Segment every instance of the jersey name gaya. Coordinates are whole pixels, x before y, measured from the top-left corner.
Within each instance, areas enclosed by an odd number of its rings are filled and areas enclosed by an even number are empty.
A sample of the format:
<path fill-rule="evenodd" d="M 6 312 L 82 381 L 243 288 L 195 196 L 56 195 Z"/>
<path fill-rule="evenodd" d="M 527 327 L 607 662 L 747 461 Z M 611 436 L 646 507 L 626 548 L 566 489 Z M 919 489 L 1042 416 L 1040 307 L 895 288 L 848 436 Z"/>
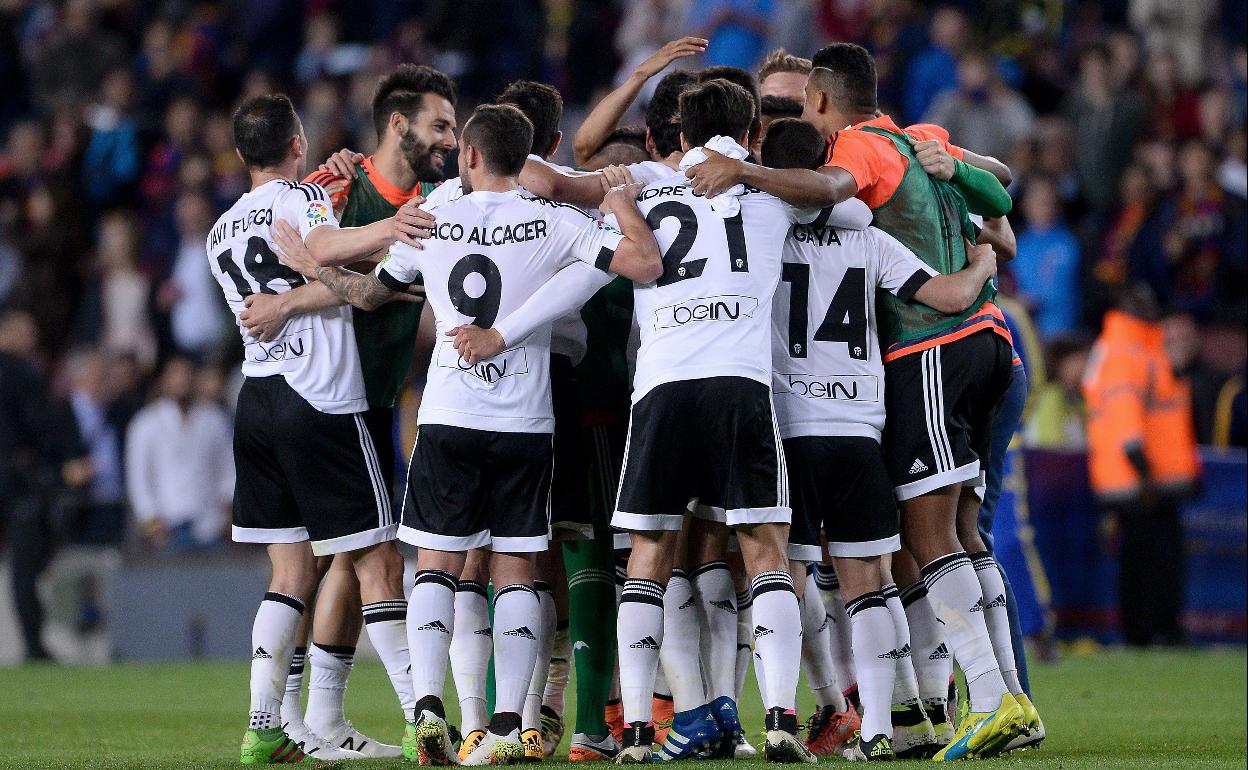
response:
<path fill-rule="evenodd" d="M 640 334 L 632 399 L 635 404 L 653 388 L 667 382 L 722 376 L 742 376 L 767 385 L 771 380 L 771 304 L 780 274 L 782 245 L 792 223 L 813 218 L 819 211 L 803 212 L 762 191 L 749 188 L 738 197 L 739 213 L 726 218 L 713 210 L 710 200 L 694 194 L 683 172 L 670 172 L 667 177 L 642 189 L 637 203 L 659 242 L 664 265 L 664 273 L 655 283 L 634 286 L 634 311 Z"/>
<path fill-rule="evenodd" d="M 462 359 L 444 332 L 459 325 L 474 324 L 485 329 L 512 312 L 553 275 L 577 259 L 602 266 L 609 264 L 623 235 L 579 209 L 537 198 L 519 190 L 501 193 L 478 191 L 437 206 L 424 205 L 438 219 L 435 232 L 422 251 L 398 242 L 374 274 L 389 288 L 400 291 L 423 274 L 427 299 L 435 314 L 436 341 L 417 422 L 505 432 L 553 432 L 554 426 L 549 377 L 551 327 L 542 328 L 493 358 L 471 365 Z"/>
<path fill-rule="evenodd" d="M 841 230 L 827 224 L 829 209 L 825 209 L 813 223 L 794 225 L 785 243 L 780 285 L 776 291 L 772 317 L 772 397 L 782 437 L 813 436 L 860 436 L 879 440 L 885 423 L 884 372 L 877 331 L 876 290 L 888 291 L 903 302 L 909 300 L 936 272 L 891 236 L 872 226 L 864 230 Z"/>
<path fill-rule="evenodd" d="M 317 227 L 338 227 L 327 193 L 320 186 L 274 179 L 243 195 L 214 225 L 206 241 L 209 264 L 237 321 L 246 350 L 242 373 L 249 377 L 283 376 L 291 387 L 319 411 L 334 414 L 359 412 L 368 408 L 352 320 L 352 307 L 343 305 L 294 316 L 287 321 L 276 339 L 265 343 L 251 336 L 238 318 L 245 309 L 244 299 L 253 293 L 282 294 L 307 282 L 301 275 L 282 264 L 275 253 L 272 229 L 277 220 L 287 220 L 305 237 Z"/>

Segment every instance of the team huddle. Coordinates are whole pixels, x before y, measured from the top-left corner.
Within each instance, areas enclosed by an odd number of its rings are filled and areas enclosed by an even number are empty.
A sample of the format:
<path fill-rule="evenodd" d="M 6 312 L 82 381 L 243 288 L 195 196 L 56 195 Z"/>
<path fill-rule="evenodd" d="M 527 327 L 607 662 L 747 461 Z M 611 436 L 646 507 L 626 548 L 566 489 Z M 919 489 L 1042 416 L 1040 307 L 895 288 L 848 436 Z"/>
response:
<path fill-rule="evenodd" d="M 954 145 L 937 125 L 899 127 L 877 109 L 875 63 L 862 47 L 833 43 L 808 60 L 776 52 L 756 76 L 731 66 L 662 76 L 645 108 L 645 133 L 617 125 L 645 84 L 675 60 L 701 52 L 706 41 L 688 37 L 668 44 L 592 111 L 573 141 L 579 170 L 553 164 L 563 100 L 552 86 L 521 80 L 472 113 L 457 134 L 454 83 L 433 68 L 405 64 L 379 82 L 372 109 L 379 147 L 368 158 L 343 150 L 305 178 L 307 138 L 287 97 L 255 96 L 236 111 L 233 136 L 253 186 L 211 229 L 209 264 L 240 324 L 246 352 L 235 426 L 234 540 L 266 544 L 274 573 L 253 624 L 250 715 L 240 754 L 243 765 L 396 756 L 424 765 L 509 764 L 551 757 L 566 731 L 562 696 L 574 666 L 577 699 L 568 759 L 625 763 L 764 755 L 769 761 L 814 763 L 820 755 L 879 762 L 899 757 L 984 758 L 1040 743 L 1044 726 L 1017 676 L 1004 582 L 977 517 L 989 483 L 990 424 L 1016 364 L 1009 328 L 994 301 L 996 258 L 1012 256 L 1006 166 Z M 360 734 L 342 708 L 362 621 L 391 681 L 406 723 L 401 747 Z M 437 329 L 405 472 L 396 482 L 395 405 L 411 363 L 425 303 Z M 765 714 L 765 739 L 757 749 L 746 737 L 737 710 L 751 658 Z M 405 593 L 398 539 L 418 548 L 414 585 Z M 803 726 L 795 708 L 803 671 L 817 708 Z M 460 724 L 449 724 L 443 698 L 449 666 L 459 701 Z M 446 154 L 458 148 L 459 178 L 443 179 Z M 954 687 L 953 661 L 965 672 L 966 688 Z"/>

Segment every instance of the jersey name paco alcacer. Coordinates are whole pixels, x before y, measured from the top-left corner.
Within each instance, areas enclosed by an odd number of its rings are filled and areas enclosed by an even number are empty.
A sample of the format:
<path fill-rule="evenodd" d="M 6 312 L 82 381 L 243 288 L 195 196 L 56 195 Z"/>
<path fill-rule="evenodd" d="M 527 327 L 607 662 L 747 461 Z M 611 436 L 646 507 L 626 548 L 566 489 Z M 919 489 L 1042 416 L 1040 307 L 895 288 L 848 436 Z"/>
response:
<path fill-rule="evenodd" d="M 593 264 L 608 265 L 623 235 L 575 207 L 551 202 L 517 190 L 503 193 L 475 192 L 440 205 L 424 205 L 437 219 L 436 232 L 421 251 L 401 243 L 395 245 L 375 273 L 385 286 L 400 291 L 423 274 L 426 295 L 435 315 L 436 341 L 418 417 L 419 424 L 438 424 L 505 432 L 553 432 L 554 426 L 549 378 L 550 326 L 535 331 L 518 344 L 488 360 L 469 365 L 459 355 L 445 331 L 467 323 L 487 329 L 519 307 L 559 270 L 578 259 Z"/>
<path fill-rule="evenodd" d="M 641 334 L 632 397 L 634 404 L 656 386 L 668 382 L 722 376 L 744 377 L 766 384 L 771 382 L 771 302 L 779 279 L 782 247 L 791 224 L 819 212 L 803 213 L 767 193 L 752 189 L 737 197 L 741 210 L 727 219 L 714 211 L 709 200 L 694 194 L 683 172 L 675 172 L 643 189 L 639 196 L 639 208 L 657 237 L 663 256 L 664 273 L 656 282 L 634 287 L 634 314 Z"/>
<path fill-rule="evenodd" d="M 884 372 L 877 331 L 876 290 L 888 291 L 902 301 L 908 301 L 936 272 L 895 239 L 874 226 L 863 230 L 843 230 L 828 226 L 826 208 L 814 223 L 794 226 L 785 245 L 780 285 L 775 294 L 772 319 L 772 399 L 782 437 L 811 436 L 865 436 L 879 441 L 885 423 Z"/>
<path fill-rule="evenodd" d="M 278 220 L 286 220 L 305 237 L 317 227 L 338 227 L 327 193 L 317 185 L 273 180 L 243 195 L 214 225 L 206 241 L 211 273 L 216 277 L 237 320 L 245 308 L 244 299 L 253 293 L 282 294 L 306 282 L 302 276 L 281 263 L 275 253 L 272 229 Z M 342 305 L 289 318 L 276 340 L 263 342 L 249 335 L 242 323 L 238 321 L 245 348 L 244 375 L 252 378 L 281 374 L 292 388 L 318 410 L 328 413 L 356 413 L 368 408 L 352 321 L 352 307 Z"/>

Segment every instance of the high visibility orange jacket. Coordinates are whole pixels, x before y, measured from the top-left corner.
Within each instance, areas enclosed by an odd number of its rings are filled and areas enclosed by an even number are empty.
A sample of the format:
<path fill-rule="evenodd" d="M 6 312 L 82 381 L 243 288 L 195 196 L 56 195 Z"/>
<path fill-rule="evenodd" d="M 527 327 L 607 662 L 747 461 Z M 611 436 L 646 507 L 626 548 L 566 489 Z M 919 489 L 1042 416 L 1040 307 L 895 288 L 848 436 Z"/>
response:
<path fill-rule="evenodd" d="M 1183 492 L 1191 488 L 1201 472 L 1192 417 L 1190 392 L 1186 384 L 1175 377 L 1164 348 L 1162 326 L 1113 309 L 1106 314 L 1102 332 L 1093 349 L 1082 385 L 1088 409 L 1089 468 L 1092 486 L 1098 497 L 1104 500 L 1128 499 L 1140 495 L 1142 478 L 1136 464 L 1142 461 L 1155 488 L 1160 491 Z"/>

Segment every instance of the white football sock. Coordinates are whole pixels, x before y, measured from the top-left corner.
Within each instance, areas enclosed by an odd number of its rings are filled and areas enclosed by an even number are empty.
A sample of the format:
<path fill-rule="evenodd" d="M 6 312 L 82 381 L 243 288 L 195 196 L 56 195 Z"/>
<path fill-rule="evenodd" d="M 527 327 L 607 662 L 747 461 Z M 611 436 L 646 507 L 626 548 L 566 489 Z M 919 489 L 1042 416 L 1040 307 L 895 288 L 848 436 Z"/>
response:
<path fill-rule="evenodd" d="M 312 732 L 322 735 L 332 733 L 345 719 L 344 709 L 345 693 L 353 665 L 355 646 L 320 645 L 313 643 L 309 648 L 307 663 L 309 677 L 308 702 L 304 720 Z"/>
<path fill-rule="evenodd" d="M 900 597 L 904 608 L 911 637 L 912 661 L 917 680 L 919 693 L 930 716 L 935 723 L 948 722 L 953 715 L 946 714 L 948 687 L 949 678 L 952 672 L 952 657 L 935 614 L 929 601 L 925 584 L 920 581 L 903 590 Z"/>
<path fill-rule="evenodd" d="M 562 716 L 565 709 L 565 694 L 573 658 L 568 622 L 557 622 L 551 654 L 550 668 L 542 699 L 544 705 Z"/>
<path fill-rule="evenodd" d="M 383 664 L 399 702 L 406 721 L 415 722 L 414 708 L 416 700 L 412 687 L 411 668 L 406 628 L 407 602 L 401 598 L 385 600 L 363 605 L 362 610 L 364 625 L 372 644 Z"/>
<path fill-rule="evenodd" d="M 485 729 L 489 718 L 486 707 L 486 685 L 493 646 L 486 586 L 474 581 L 459 581 L 454 600 L 455 632 L 452 636 L 449 653 L 452 674 L 461 709 L 461 731 L 464 736 L 477 729 Z"/>
<path fill-rule="evenodd" d="M 879 592 L 870 592 L 846 603 L 852 627 L 852 647 L 858 691 L 863 710 L 861 734 L 866 739 L 880 735 L 892 736 L 891 705 L 895 667 L 893 655 L 897 646 L 894 624 L 884 600 Z"/>
<path fill-rule="evenodd" d="M 760 677 L 760 687 L 764 687 L 763 704 L 765 709 L 781 708 L 787 711 L 794 709 L 801 662 L 801 618 L 792 578 L 786 569 L 759 573 L 750 581 L 753 598 L 753 618 L 756 652 L 765 672 L 765 677 Z"/>
<path fill-rule="evenodd" d="M 691 582 L 683 569 L 674 569 L 668 583 L 664 598 L 663 642 L 660 651 L 660 661 L 672 694 L 675 712 L 679 713 L 700 707 L 708 702 L 700 665 L 700 634 L 697 603 L 694 598 Z"/>
<path fill-rule="evenodd" d="M 706 669 L 707 701 L 723 697 L 736 699 L 735 690 L 737 650 L 737 628 L 738 612 L 732 579 L 727 563 L 723 561 L 712 561 L 697 567 L 692 573 L 694 597 L 697 604 L 703 652 L 702 661 Z"/>
<path fill-rule="evenodd" d="M 419 700 L 430 695 L 442 700 L 444 694 L 446 673 L 452 636 L 455 629 L 455 597 L 457 582 L 454 575 L 440 570 L 421 570 L 416 573 L 414 586 L 409 597 L 407 619 L 407 630 L 414 696 Z"/>
<path fill-rule="evenodd" d="M 972 564 L 979 580 L 985 603 L 985 620 L 1001 674 L 1011 694 L 1019 694 L 1023 692 L 1018 676 L 1010 632 L 1006 595 L 1004 581 L 997 563 L 991 554 L 985 552 L 976 554 L 972 558 Z"/>
<path fill-rule="evenodd" d="M 814 693 L 817 706 L 821 709 L 831 705 L 836 712 L 844 712 L 847 708 L 847 702 L 838 684 L 837 672 L 831 654 L 831 623 L 827 616 L 820 593 L 814 583 L 814 578 L 812 573 L 808 578 L 800 603 L 802 618 L 802 664 L 808 684 Z"/>
<path fill-rule="evenodd" d="M 294 647 L 280 710 L 281 721 L 284 728 L 290 727 L 287 732 L 297 731 L 298 726 L 303 725 L 303 713 L 301 701 L 306 657 L 307 651 L 306 647 Z"/>
<path fill-rule="evenodd" d="M 553 647 L 557 614 L 553 591 L 547 583 L 540 581 L 535 581 L 534 587 L 539 600 L 540 622 L 531 627 L 537 637 L 536 657 L 525 700 L 522 718 L 522 729 L 541 729 L 540 714 L 550 666 L 551 651 Z"/>
<path fill-rule="evenodd" d="M 293 640 L 305 605 L 299 599 L 275 592 L 266 592 L 255 616 L 252 634 L 252 658 L 250 678 L 251 699 L 249 725 L 251 729 L 267 729 L 281 727 L 280 711 L 293 653 Z"/>
<path fill-rule="evenodd" d="M 494 667 L 496 687 L 495 714 L 515 712 L 518 716 L 523 709 L 538 652 L 538 639 L 533 627 L 540 627 L 541 619 L 538 595 L 530 585 L 514 584 L 496 590 L 494 601 Z"/>
<path fill-rule="evenodd" d="M 737 593 L 737 605 L 738 611 L 736 627 L 736 657 L 734 671 L 734 686 L 735 700 L 740 703 L 744 686 L 753 654 L 752 613 L 752 598 L 748 589 Z"/>
<path fill-rule="evenodd" d="M 984 603 L 982 590 L 974 569 L 965 552 L 957 552 L 940 557 L 922 568 L 922 573 L 934 611 L 942 624 L 954 656 L 966 677 L 972 712 L 989 712 L 997 710 L 1007 690 L 1000 672 L 983 616 Z"/>
<path fill-rule="evenodd" d="M 659 652 L 663 641 L 664 627 L 663 598 L 665 591 L 664 586 L 654 581 L 630 577 L 624 584 L 620 600 L 617 623 L 621 698 L 625 724 L 641 721 L 646 724 L 652 720 L 652 697 L 655 691 L 659 662 Z"/>
<path fill-rule="evenodd" d="M 849 692 L 855 684 L 854 662 L 852 652 L 851 626 L 839 587 L 839 580 L 832 565 L 817 564 L 815 574 L 816 584 L 819 590 L 829 622 L 829 638 L 831 654 L 838 674 L 838 684 L 843 692 Z"/>
<path fill-rule="evenodd" d="M 916 676 L 912 661 L 912 649 L 909 629 L 904 608 L 896 584 L 890 583 L 882 587 L 880 592 L 885 601 L 894 625 L 896 640 L 896 671 L 892 696 L 892 705 L 911 706 L 919 702 L 919 694 Z"/>

